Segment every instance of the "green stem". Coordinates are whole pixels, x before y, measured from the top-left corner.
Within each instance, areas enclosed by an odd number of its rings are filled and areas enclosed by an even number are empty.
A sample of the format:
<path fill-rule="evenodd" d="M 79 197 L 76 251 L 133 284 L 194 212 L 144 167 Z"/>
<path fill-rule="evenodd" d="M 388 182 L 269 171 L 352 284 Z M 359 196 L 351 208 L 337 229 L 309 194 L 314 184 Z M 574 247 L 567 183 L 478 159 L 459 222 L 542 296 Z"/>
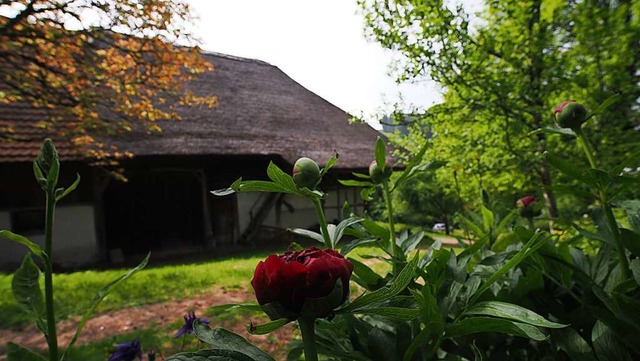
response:
<path fill-rule="evenodd" d="M 397 275 L 399 271 L 397 254 L 396 250 L 395 229 L 393 209 L 391 199 L 391 193 L 388 184 L 387 179 L 381 184 L 383 185 L 384 197 L 386 205 L 388 216 L 389 229 L 390 233 L 389 240 L 391 250 L 391 254 L 393 261 L 393 274 Z"/>
<path fill-rule="evenodd" d="M 325 245 L 327 248 L 334 249 L 329 236 L 326 218 L 322 206 L 320 198 L 313 198 L 312 201 L 313 201 L 317 217 L 319 221 L 322 235 L 324 240 Z"/>
<path fill-rule="evenodd" d="M 302 336 L 303 343 L 304 347 L 305 361 L 318 361 L 317 351 L 315 341 L 315 332 L 314 328 L 315 324 L 315 319 L 311 318 L 299 318 L 298 322 Z"/>
<path fill-rule="evenodd" d="M 627 280 L 631 278 L 631 272 L 629 267 L 629 263 L 627 258 L 625 249 L 623 245 L 618 227 L 617 221 L 616 221 L 610 204 L 604 191 L 600 191 L 600 200 L 604 209 L 606 219 L 610 229 L 613 235 L 617 251 L 621 269 L 623 280 Z"/>
<path fill-rule="evenodd" d="M 586 156 L 591 167 L 592 168 L 596 169 L 597 165 L 595 159 L 593 150 L 590 145 L 582 129 L 577 129 L 575 131 L 578 137 L 578 143 L 583 149 Z"/>
<path fill-rule="evenodd" d="M 627 258 L 625 249 L 622 243 L 617 221 L 615 220 L 609 200 L 605 190 L 600 188 L 599 193 L 599 199 L 603 207 L 608 225 L 613 235 L 621 268 L 623 279 L 626 280 L 632 276 L 629 268 L 629 263 Z M 578 137 L 578 142 L 586 155 L 590 165 L 594 169 L 596 169 L 597 165 L 595 160 L 594 153 L 582 129 L 577 129 L 576 133 Z"/>
<path fill-rule="evenodd" d="M 58 361 L 58 345 L 53 296 L 52 244 L 55 207 L 55 194 L 51 191 L 46 191 L 46 213 L 45 236 L 45 250 L 47 257 L 44 258 L 45 278 L 45 297 L 48 335 L 47 340 L 49 348 L 50 361 Z"/>
<path fill-rule="evenodd" d="M 535 225 L 533 219 L 533 217 L 526 217 L 528 226 L 531 231 L 535 231 Z"/>

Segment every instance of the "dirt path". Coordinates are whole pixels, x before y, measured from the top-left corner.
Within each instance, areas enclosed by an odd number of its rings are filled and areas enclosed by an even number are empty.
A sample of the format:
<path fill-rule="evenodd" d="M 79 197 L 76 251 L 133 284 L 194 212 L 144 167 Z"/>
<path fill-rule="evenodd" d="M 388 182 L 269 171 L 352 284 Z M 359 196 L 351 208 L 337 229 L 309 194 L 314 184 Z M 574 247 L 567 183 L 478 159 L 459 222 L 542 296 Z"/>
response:
<path fill-rule="evenodd" d="M 148 328 L 149 322 L 154 321 L 156 326 L 160 328 L 165 327 L 181 319 L 187 311 L 194 310 L 199 317 L 212 306 L 232 303 L 255 302 L 252 294 L 246 290 L 234 290 L 228 291 L 220 289 L 211 292 L 198 295 L 192 298 L 118 310 L 94 316 L 88 321 L 79 338 L 77 344 L 88 343 L 135 330 Z M 244 323 L 238 323 L 227 327 L 248 339 L 267 352 L 279 358 L 285 356 L 282 353 L 294 330 L 293 326 L 287 325 L 270 335 L 254 336 L 247 334 Z M 16 329 L 0 329 L 0 360 L 5 360 L 6 346 L 7 342 L 14 342 L 30 348 L 42 350 L 46 350 L 46 342 L 43 336 L 35 326 L 29 325 Z M 61 347 L 65 347 L 71 341 L 80 318 L 76 317 L 71 319 L 58 322 L 58 337 Z M 212 321 L 212 326 L 216 326 L 215 317 Z"/>

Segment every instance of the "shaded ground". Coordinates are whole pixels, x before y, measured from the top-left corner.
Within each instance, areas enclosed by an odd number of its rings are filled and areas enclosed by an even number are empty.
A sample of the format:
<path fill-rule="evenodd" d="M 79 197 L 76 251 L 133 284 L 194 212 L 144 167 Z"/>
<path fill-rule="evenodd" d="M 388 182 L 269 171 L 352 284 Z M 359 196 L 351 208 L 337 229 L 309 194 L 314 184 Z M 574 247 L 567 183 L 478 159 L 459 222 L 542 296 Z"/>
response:
<path fill-rule="evenodd" d="M 132 308 L 128 308 L 97 315 L 90 319 L 83 330 L 77 344 L 89 343 L 140 329 L 150 328 L 152 323 L 154 328 L 163 329 L 181 320 L 183 314 L 190 310 L 196 311 L 198 317 L 202 317 L 211 306 L 231 303 L 254 302 L 254 295 L 246 290 L 229 290 L 218 289 L 211 292 L 201 294 L 189 299 L 153 304 Z M 223 320 L 222 325 L 243 336 L 262 349 L 280 359 L 286 359 L 286 346 L 296 329 L 292 325 L 288 325 L 269 335 L 257 336 L 248 335 L 245 329 L 245 325 L 249 321 L 227 322 Z M 46 342 L 42 334 L 32 324 L 16 329 L 0 329 L 0 360 L 5 360 L 6 342 L 14 342 L 33 349 L 46 350 Z M 64 348 L 72 339 L 80 317 L 58 322 L 58 337 L 60 345 Z M 213 327 L 220 325 L 214 316 L 210 322 Z M 178 330 L 171 330 L 170 336 Z"/>

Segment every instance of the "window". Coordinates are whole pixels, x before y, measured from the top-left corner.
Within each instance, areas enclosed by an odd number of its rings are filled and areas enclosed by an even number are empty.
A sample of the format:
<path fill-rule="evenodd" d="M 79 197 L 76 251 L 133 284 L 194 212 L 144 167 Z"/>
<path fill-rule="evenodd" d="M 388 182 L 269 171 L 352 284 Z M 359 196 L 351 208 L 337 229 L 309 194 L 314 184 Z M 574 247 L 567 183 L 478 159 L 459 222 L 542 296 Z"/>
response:
<path fill-rule="evenodd" d="M 45 230 L 45 209 L 28 209 L 24 210 L 12 211 L 10 214 L 11 228 L 14 233 L 23 234 L 44 234 Z"/>

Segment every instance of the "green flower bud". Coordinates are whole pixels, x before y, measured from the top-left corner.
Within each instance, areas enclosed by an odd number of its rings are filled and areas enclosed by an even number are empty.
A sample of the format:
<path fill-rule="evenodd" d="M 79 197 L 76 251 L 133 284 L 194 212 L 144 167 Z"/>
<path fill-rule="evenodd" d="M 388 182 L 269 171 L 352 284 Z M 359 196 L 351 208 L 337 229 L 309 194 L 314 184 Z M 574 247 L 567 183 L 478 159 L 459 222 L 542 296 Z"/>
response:
<path fill-rule="evenodd" d="M 311 159 L 306 157 L 302 157 L 296 161 L 293 168 L 293 172 L 292 176 L 295 183 L 298 188 L 307 188 L 311 190 L 315 190 L 321 179 L 320 176 L 320 171 L 319 167 L 316 162 Z"/>
<path fill-rule="evenodd" d="M 375 160 L 369 165 L 369 173 L 371 180 L 374 184 L 379 184 L 390 178 L 392 171 L 392 165 L 386 161 L 383 171 L 379 168 Z"/>
<path fill-rule="evenodd" d="M 37 164 L 46 177 L 54 165 L 54 163 L 58 162 L 58 155 L 54 145 L 51 139 L 47 138 L 44 142 L 36 159 Z"/>
<path fill-rule="evenodd" d="M 563 102 L 556 107 L 554 111 L 554 115 L 557 123 L 560 127 L 565 128 L 570 128 L 574 130 L 580 129 L 581 125 L 586 121 L 587 117 L 587 111 L 585 107 L 579 103 L 573 100 L 569 100 Z"/>

